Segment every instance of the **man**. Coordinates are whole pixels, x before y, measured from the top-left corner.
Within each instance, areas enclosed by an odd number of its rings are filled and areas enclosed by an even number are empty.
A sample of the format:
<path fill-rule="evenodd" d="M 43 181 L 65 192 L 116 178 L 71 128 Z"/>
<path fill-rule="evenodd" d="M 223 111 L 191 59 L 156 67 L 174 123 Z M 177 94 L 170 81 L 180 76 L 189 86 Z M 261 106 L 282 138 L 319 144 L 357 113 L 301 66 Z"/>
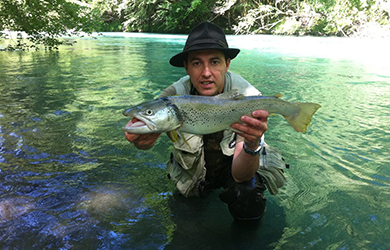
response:
<path fill-rule="evenodd" d="M 262 137 L 267 129 L 268 112 L 264 110 L 255 110 L 249 115 L 241 116 L 241 123 L 235 123 L 231 126 L 235 132 L 228 130 L 208 135 L 198 135 L 184 134 L 185 140 L 181 139 L 174 144 L 174 149 L 167 167 L 170 177 L 175 183 L 179 191 L 185 196 L 201 196 L 213 189 L 221 187 L 225 189 L 220 195 L 221 200 L 227 204 L 230 212 L 234 218 L 241 220 L 260 219 L 265 212 L 266 202 L 263 193 L 266 189 L 264 177 L 258 173 L 260 159 L 259 154 L 262 148 Z M 184 67 L 188 76 L 184 77 L 163 91 L 160 97 L 181 94 L 192 95 L 213 96 L 235 89 L 245 95 L 257 95 L 261 93 L 240 76 L 228 71 L 231 62 L 241 50 L 228 47 L 225 35 L 220 27 L 208 22 L 204 22 L 195 27 L 189 34 L 183 52 L 171 57 L 170 64 L 177 67 Z M 152 147 L 161 134 L 147 134 L 141 135 L 125 133 L 126 138 L 138 148 L 145 150 Z M 134 117 L 127 125 L 128 126 L 137 121 Z"/>

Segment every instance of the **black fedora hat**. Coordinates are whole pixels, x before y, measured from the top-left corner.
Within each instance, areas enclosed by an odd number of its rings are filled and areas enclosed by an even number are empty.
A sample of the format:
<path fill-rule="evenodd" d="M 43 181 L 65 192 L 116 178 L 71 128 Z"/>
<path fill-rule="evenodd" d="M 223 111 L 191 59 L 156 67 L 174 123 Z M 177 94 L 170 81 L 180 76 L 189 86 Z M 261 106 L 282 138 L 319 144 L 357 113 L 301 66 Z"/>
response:
<path fill-rule="evenodd" d="M 222 51 L 226 57 L 231 59 L 235 58 L 240 51 L 239 49 L 229 48 L 227 42 L 226 37 L 222 29 L 218 26 L 209 22 L 203 22 L 192 29 L 188 36 L 186 43 L 182 52 L 174 56 L 170 60 L 170 64 L 177 67 L 184 67 L 183 61 L 185 61 L 187 56 L 188 52 L 200 50 L 209 50 L 213 49 Z"/>

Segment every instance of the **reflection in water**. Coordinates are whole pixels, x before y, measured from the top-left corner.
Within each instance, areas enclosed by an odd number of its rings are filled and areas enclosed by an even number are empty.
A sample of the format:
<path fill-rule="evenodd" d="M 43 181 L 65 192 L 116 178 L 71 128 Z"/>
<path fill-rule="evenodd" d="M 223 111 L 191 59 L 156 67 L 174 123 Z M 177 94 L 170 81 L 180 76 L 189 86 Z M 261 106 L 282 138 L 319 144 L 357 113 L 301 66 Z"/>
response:
<path fill-rule="evenodd" d="M 168 63 L 170 57 L 181 50 L 186 37 L 163 37 L 147 35 L 141 37 L 103 37 L 96 40 L 81 40 L 72 48 L 63 47 L 60 51 L 0 52 L 0 169 L 0 247 L 6 249 L 192 249 L 349 249 L 386 249 L 390 247 L 384 236 L 389 234 L 389 191 L 390 177 L 388 163 L 390 159 L 387 149 L 390 145 L 390 108 L 390 76 L 382 55 L 377 59 L 365 51 L 359 58 L 360 41 L 328 38 L 298 38 L 258 36 L 229 37 L 231 46 L 243 48 L 240 54 L 232 63 L 230 69 L 246 78 L 267 95 L 282 93 L 285 99 L 291 101 L 313 101 L 322 105 L 305 134 L 298 134 L 279 116 L 270 116 L 266 138 L 268 143 L 281 149 L 285 158 L 292 168 L 286 172 L 288 182 L 276 197 L 268 196 L 268 211 L 260 223 L 234 223 L 223 202 L 219 202 L 217 190 L 204 199 L 185 199 L 176 193 L 164 170 L 171 144 L 164 135 L 150 151 L 138 151 L 124 139 L 121 127 L 128 121 L 120 112 L 136 103 L 156 97 L 161 90 L 185 74 L 183 69 L 170 67 Z"/>
<path fill-rule="evenodd" d="M 217 190 L 204 199 L 191 198 L 189 199 L 181 196 L 176 192 L 170 200 L 170 205 L 176 226 L 172 242 L 164 249 L 193 249 L 197 248 L 204 249 L 268 249 L 270 245 L 278 241 L 282 236 L 286 223 L 283 209 L 277 206 L 272 200 L 268 200 L 267 209 L 267 215 L 261 221 L 234 221 L 228 211 L 225 204 L 219 201 Z"/>

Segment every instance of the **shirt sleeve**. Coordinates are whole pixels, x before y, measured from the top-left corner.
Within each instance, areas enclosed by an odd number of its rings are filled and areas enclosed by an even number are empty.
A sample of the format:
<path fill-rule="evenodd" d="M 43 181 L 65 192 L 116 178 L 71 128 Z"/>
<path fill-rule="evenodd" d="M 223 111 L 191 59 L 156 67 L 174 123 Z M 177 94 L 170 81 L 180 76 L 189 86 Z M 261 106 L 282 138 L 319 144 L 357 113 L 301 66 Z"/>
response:
<path fill-rule="evenodd" d="M 159 97 L 162 98 L 160 97 L 172 96 L 177 94 L 176 91 L 175 87 L 172 85 L 170 85 L 170 86 L 163 90 L 162 91 Z"/>

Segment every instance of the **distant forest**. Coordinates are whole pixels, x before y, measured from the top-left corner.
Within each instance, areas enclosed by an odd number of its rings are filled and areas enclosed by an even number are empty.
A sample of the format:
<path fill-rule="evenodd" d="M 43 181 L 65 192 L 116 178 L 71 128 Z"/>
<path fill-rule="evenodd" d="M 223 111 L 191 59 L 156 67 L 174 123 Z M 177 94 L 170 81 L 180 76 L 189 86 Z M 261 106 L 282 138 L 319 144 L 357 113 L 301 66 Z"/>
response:
<path fill-rule="evenodd" d="M 139 32 L 183 34 L 187 34 L 192 27 L 201 22 L 208 21 L 218 24 L 229 34 L 270 34 L 293 35 L 336 36 L 357 36 L 378 37 L 389 36 L 390 28 L 390 2 L 386 0 L 253 0 L 211 0 L 207 1 L 195 0 L 1 0 L 0 5 L 0 30 L 23 31 L 28 34 L 30 41 L 35 44 L 42 44 L 53 46 L 63 43 L 57 38 L 69 35 L 76 35 L 82 32 Z M 6 36 L 6 31 L 0 34 Z"/>

